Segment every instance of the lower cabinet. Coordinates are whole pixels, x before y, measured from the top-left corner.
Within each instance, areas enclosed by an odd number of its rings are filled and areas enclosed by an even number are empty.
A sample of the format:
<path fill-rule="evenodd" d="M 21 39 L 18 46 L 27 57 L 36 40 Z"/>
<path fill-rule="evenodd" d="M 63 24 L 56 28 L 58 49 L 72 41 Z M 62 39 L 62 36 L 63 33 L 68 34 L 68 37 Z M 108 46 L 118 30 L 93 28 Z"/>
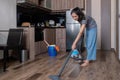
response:
<path fill-rule="evenodd" d="M 44 29 L 43 33 L 44 31 L 44 40 L 45 40 L 51 45 L 55 44 L 56 45 L 60 47 L 60 51 L 62 52 L 66 52 L 66 29 L 64 28 L 48 28 Z M 47 52 L 47 46 L 44 41 L 37 41 L 39 42 L 35 42 L 35 51 L 36 55 L 40 55 L 39 54 Z"/>
<path fill-rule="evenodd" d="M 45 29 L 44 32 L 44 38 L 50 45 L 55 44 L 59 46 L 60 47 L 60 51 L 64 51 L 63 52 L 65 51 L 66 53 L 66 29 L 64 28 L 48 28 L 50 29 Z"/>
<path fill-rule="evenodd" d="M 47 28 L 45 29 L 44 30 L 44 40 L 45 40 L 51 45 L 55 44 L 56 40 L 55 38 L 56 36 L 56 29 L 52 28 Z"/>
<path fill-rule="evenodd" d="M 47 47 L 45 43 L 43 42 L 45 41 L 37 41 L 39 42 L 35 42 L 35 51 L 36 55 L 43 54 L 41 53 L 46 53 L 47 51 Z"/>
<path fill-rule="evenodd" d="M 56 30 L 56 46 L 57 44 L 60 48 L 60 51 L 66 52 L 66 29 L 64 28 L 59 28 L 57 29 Z"/>

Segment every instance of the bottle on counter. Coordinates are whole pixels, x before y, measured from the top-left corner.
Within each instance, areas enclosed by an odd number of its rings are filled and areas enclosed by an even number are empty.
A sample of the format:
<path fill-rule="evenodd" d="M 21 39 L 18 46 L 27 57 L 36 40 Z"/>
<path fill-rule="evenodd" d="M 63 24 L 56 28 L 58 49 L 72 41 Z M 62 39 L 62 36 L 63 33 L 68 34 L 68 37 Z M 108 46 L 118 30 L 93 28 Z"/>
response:
<path fill-rule="evenodd" d="M 49 27 L 49 22 L 47 21 L 45 21 L 45 26 L 48 27 Z"/>

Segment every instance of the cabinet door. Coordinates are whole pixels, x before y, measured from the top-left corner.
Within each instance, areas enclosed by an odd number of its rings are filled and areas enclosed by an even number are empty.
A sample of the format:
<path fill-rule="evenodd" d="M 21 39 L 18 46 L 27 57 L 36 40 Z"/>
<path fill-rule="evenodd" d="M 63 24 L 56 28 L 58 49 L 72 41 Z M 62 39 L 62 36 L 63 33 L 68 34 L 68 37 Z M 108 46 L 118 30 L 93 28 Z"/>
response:
<path fill-rule="evenodd" d="M 55 29 L 45 29 L 44 32 L 44 38 L 50 45 L 55 44 L 55 35 L 56 37 L 55 33 Z"/>
<path fill-rule="evenodd" d="M 81 8 L 84 8 L 85 6 L 85 1 L 83 0 L 78 0 L 77 2 L 77 6 Z"/>
<path fill-rule="evenodd" d="M 28 0 L 26 1 L 30 2 L 34 4 L 37 4 L 38 6 L 38 0 Z"/>
<path fill-rule="evenodd" d="M 57 10 L 57 4 L 56 6 L 57 0 L 51 0 L 51 9 L 53 10 Z"/>
<path fill-rule="evenodd" d="M 63 11 L 66 7 L 66 0 L 61 0 L 61 8 Z"/>
<path fill-rule="evenodd" d="M 51 0 L 52 5 L 51 3 L 51 9 L 54 10 L 62 10 L 64 7 L 63 3 L 65 3 L 63 1 L 65 0 Z"/>
<path fill-rule="evenodd" d="M 57 8 L 57 4 L 56 6 L 57 0 L 51 0 L 51 6 L 52 10 L 56 10 Z"/>
<path fill-rule="evenodd" d="M 60 48 L 60 51 L 66 51 L 66 29 L 62 28 L 64 29 L 56 29 L 56 46 L 57 44 Z"/>
<path fill-rule="evenodd" d="M 46 0 L 46 8 L 47 8 L 51 9 L 51 0 Z"/>
<path fill-rule="evenodd" d="M 76 7 L 80 7 L 81 9 L 84 5 L 84 1 L 83 3 L 84 0 L 51 0 L 52 3 L 51 8 L 52 6 L 52 10 L 63 10 L 70 9 Z"/>
<path fill-rule="evenodd" d="M 73 8 L 73 5 L 75 1 L 76 0 L 72 1 L 74 0 L 69 0 L 67 4 L 68 4 L 67 9 L 69 9 Z"/>

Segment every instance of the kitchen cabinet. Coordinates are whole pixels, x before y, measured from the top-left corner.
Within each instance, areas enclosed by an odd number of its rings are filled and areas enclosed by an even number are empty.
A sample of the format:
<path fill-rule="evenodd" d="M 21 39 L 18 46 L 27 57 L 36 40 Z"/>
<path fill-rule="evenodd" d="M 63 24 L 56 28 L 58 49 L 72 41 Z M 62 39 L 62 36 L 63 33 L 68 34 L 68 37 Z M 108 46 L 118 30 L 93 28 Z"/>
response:
<path fill-rule="evenodd" d="M 47 8 L 51 9 L 51 0 L 46 0 L 46 8 Z"/>
<path fill-rule="evenodd" d="M 66 29 L 64 28 L 49 28 L 47 29 L 48 28 L 44 29 L 44 37 L 45 39 L 50 45 L 55 44 L 59 46 L 60 47 L 60 51 L 66 52 Z"/>
<path fill-rule="evenodd" d="M 26 2 L 22 2 L 27 4 L 33 5 L 36 6 L 34 5 L 41 7 L 39 6 L 46 8 L 51 9 L 51 0 L 26 0 L 24 1 Z M 17 3 L 21 3 L 22 1 L 20 0 L 18 0 Z"/>
<path fill-rule="evenodd" d="M 55 44 L 55 38 L 56 36 L 55 29 L 50 28 L 46 28 L 45 30 L 44 28 L 44 40 L 46 40 L 50 45 Z"/>
<path fill-rule="evenodd" d="M 64 0 L 60 1 L 62 0 L 51 0 L 51 3 L 52 7 L 51 5 L 52 10 L 60 10 L 61 8 L 61 4 L 63 3 L 60 3 Z"/>
<path fill-rule="evenodd" d="M 65 52 L 66 52 L 66 29 L 64 28 L 45 28 L 44 31 L 44 40 L 46 40 L 50 45 L 54 45 L 55 44 L 60 47 L 60 51 Z M 47 46 L 44 41 L 37 41 L 39 42 L 35 42 L 35 51 L 36 55 L 40 55 L 39 54 L 47 52 Z"/>
<path fill-rule="evenodd" d="M 27 0 L 27 1 L 32 3 L 38 5 L 39 1 L 40 0 Z"/>
<path fill-rule="evenodd" d="M 51 9 L 51 0 L 39 0 L 38 3 L 39 5 L 45 8 Z"/>
<path fill-rule="evenodd" d="M 48 52 L 47 51 L 47 47 L 44 41 L 37 41 L 39 42 L 35 42 L 35 55 L 39 55 L 40 54 Z"/>
<path fill-rule="evenodd" d="M 51 6 L 52 10 L 65 10 L 70 9 L 76 7 L 78 7 L 83 8 L 85 4 L 84 5 L 84 0 L 51 0 Z"/>
<path fill-rule="evenodd" d="M 57 44 L 60 48 L 60 51 L 66 52 L 66 29 L 64 28 L 59 28 L 57 29 L 56 30 L 56 46 Z"/>
<path fill-rule="evenodd" d="M 31 61 L 35 59 L 35 44 L 34 37 L 35 39 L 34 32 L 34 28 L 32 27 L 25 27 L 27 28 L 23 27 L 19 27 L 19 28 L 24 30 L 23 34 L 24 36 L 25 41 L 24 42 L 25 44 L 24 45 L 27 50 L 28 50 L 29 54 L 29 60 L 31 60 Z"/>
<path fill-rule="evenodd" d="M 33 6 L 37 8 L 42 9 L 42 10 L 47 9 L 47 11 L 51 11 L 52 10 L 54 12 L 58 12 L 56 11 L 60 12 L 58 11 L 62 12 L 60 11 L 64 12 L 69 9 L 76 7 L 84 8 L 85 4 L 85 0 L 25 0 L 25 2 L 23 2 L 24 6 L 30 7 L 34 7 Z M 18 5 L 23 4 L 21 2 L 23 1 L 20 0 L 16 1 L 20 4 Z"/>

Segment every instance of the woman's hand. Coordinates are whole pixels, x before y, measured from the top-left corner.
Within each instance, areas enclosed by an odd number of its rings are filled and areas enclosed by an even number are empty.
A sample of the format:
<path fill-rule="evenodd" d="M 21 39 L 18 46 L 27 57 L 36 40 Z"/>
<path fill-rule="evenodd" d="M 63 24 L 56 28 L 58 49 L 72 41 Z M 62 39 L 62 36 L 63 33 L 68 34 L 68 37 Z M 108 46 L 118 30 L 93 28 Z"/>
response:
<path fill-rule="evenodd" d="M 73 51 L 76 47 L 76 44 L 73 43 L 72 45 L 72 49 Z"/>
<path fill-rule="evenodd" d="M 83 34 L 84 30 L 86 25 L 84 24 L 82 24 L 79 32 L 75 40 L 72 45 L 72 49 L 73 51 L 76 47 L 76 45 L 79 40 Z"/>

